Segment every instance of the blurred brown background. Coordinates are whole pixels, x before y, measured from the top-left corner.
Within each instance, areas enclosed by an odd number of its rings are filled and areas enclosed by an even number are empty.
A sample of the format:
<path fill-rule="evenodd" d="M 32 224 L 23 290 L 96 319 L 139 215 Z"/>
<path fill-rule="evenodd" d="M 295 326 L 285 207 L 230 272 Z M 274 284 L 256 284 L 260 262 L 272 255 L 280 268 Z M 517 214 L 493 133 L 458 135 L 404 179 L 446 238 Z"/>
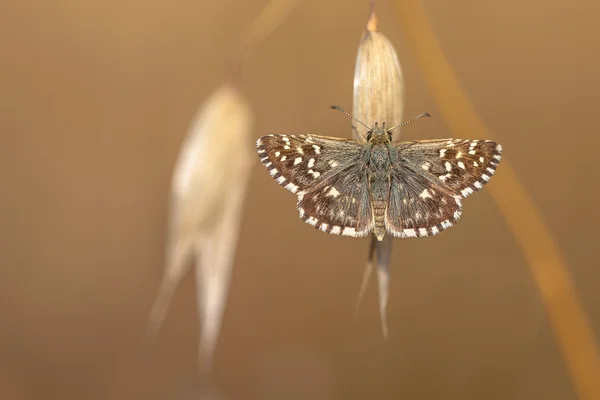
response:
<path fill-rule="evenodd" d="M 0 167 L 2 174 L 0 261 L 0 399 L 176 399 L 195 377 L 197 334 L 193 277 L 189 275 L 177 293 L 155 352 L 145 357 L 139 351 L 148 313 L 161 278 L 169 180 L 179 147 L 200 102 L 226 77 L 228 58 L 240 35 L 267 0 L 174 1 L 14 1 L 4 2 L 0 16 Z M 460 224 L 435 238 L 396 241 L 393 253 L 388 342 L 381 337 L 375 285 L 373 281 L 356 319 L 353 314 L 369 241 L 324 235 L 298 220 L 294 196 L 273 183 L 257 160 L 246 205 L 229 302 L 217 353 L 215 377 L 222 393 L 235 399 L 577 399 L 525 260 L 486 190 L 466 201 Z M 531 2 L 427 1 L 425 5 L 443 47 L 480 115 L 535 199 L 568 263 L 597 337 L 600 333 L 600 271 L 596 254 L 599 222 L 597 109 L 600 105 L 600 3 L 592 0 Z M 327 108 L 334 103 L 351 109 L 354 60 L 368 12 L 367 0 L 312 0 L 301 3 L 288 20 L 245 61 L 243 88 L 257 116 L 255 138 L 270 131 L 350 136 L 347 118 Z M 378 3 L 379 27 L 397 47 L 406 80 L 406 118 L 426 110 L 434 116 L 403 129 L 404 138 L 440 138 L 450 136 L 405 45 L 390 4 L 383 0 Z"/>

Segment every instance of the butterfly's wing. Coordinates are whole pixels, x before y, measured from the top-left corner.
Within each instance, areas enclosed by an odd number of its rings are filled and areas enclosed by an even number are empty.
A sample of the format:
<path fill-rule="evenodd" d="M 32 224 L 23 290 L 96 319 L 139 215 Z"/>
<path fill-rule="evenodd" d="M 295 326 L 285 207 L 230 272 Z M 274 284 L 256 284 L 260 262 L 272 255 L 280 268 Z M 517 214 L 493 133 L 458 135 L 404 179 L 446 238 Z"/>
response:
<path fill-rule="evenodd" d="M 336 173 L 321 181 L 316 185 L 308 189 L 305 194 L 299 197 L 297 206 L 301 217 L 304 221 L 327 233 L 356 237 L 365 237 L 373 230 L 373 220 L 369 197 L 366 167 L 363 163 L 347 164 Z"/>
<path fill-rule="evenodd" d="M 435 177 L 447 187 L 460 194 L 463 198 L 482 188 L 492 177 L 501 159 L 502 148 L 500 144 L 489 140 L 442 139 L 438 140 L 415 141 L 399 143 L 396 147 L 401 160 L 413 166 L 419 170 L 427 172 Z"/>
<path fill-rule="evenodd" d="M 386 213 L 386 228 L 393 235 L 399 237 L 417 237 L 434 235 L 452 226 L 460 217 L 462 209 L 461 200 L 480 189 L 491 179 L 501 158 L 502 148 L 498 143 L 486 140 L 443 139 L 435 140 L 403 142 L 394 146 L 396 151 L 393 155 L 391 187 L 389 203 Z"/>
<path fill-rule="evenodd" d="M 298 196 L 297 206 L 301 220 L 327 233 L 357 237 L 366 236 L 372 229 L 372 217 L 368 194 L 366 163 L 363 157 L 363 146 L 353 140 L 312 135 L 298 135 L 272 134 L 261 137 L 257 142 L 257 151 L 262 163 L 277 182 Z"/>

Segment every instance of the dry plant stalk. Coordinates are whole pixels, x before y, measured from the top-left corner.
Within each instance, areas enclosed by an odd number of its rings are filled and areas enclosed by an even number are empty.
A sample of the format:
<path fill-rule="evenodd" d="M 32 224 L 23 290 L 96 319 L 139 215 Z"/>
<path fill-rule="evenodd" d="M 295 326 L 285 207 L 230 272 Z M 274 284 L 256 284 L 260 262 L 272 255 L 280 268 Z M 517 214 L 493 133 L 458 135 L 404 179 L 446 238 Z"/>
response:
<path fill-rule="evenodd" d="M 600 354 L 591 328 L 565 261 L 544 222 L 543 217 L 528 192 L 521 183 L 516 173 L 508 161 L 504 159 L 502 172 L 495 178 L 496 183 L 488 189 L 513 232 L 525 256 L 544 303 L 559 346 L 576 390 L 582 399 L 600 399 Z M 394 4 L 400 24 L 404 30 L 406 41 L 416 60 L 446 122 L 458 138 L 466 134 L 483 138 L 489 136 L 487 129 L 475 112 L 443 52 L 420 0 L 396 0 Z"/>
<path fill-rule="evenodd" d="M 402 71 L 395 49 L 388 39 L 381 33 L 377 31 L 377 21 L 372 2 L 370 18 L 360 42 L 355 67 L 354 83 L 353 116 L 369 125 L 385 122 L 389 126 L 394 126 L 402 122 L 404 99 L 404 83 Z M 391 235 L 386 235 L 380 243 L 372 235 L 368 258 L 357 304 L 357 309 L 365 292 L 373 267 L 373 262 L 376 257 L 378 273 L 380 314 L 383 332 L 386 339 L 388 334 L 386 313 L 389 285 L 389 268 L 392 246 L 392 239 Z M 367 128 L 353 122 L 353 138 L 366 143 Z M 393 134 L 393 142 L 399 141 L 400 134 Z"/>
<path fill-rule="evenodd" d="M 236 61 L 240 67 L 245 56 L 268 37 L 291 13 L 295 9 L 298 0 L 271 0 L 256 18 L 242 37 L 241 49 L 234 63 L 234 66 Z"/>
<path fill-rule="evenodd" d="M 241 212 L 251 165 L 252 150 L 251 135 L 253 116 L 248 103 L 235 87 L 224 83 L 200 107 L 180 152 L 173 174 L 169 215 L 165 273 L 156 301 L 151 311 L 148 330 L 148 340 L 154 340 L 166 315 L 173 292 L 189 269 L 189 261 L 195 260 L 197 291 L 197 306 L 200 322 L 200 362 L 206 369 L 210 363 L 220 328 L 237 241 Z M 222 128 L 226 120 L 228 129 Z"/>

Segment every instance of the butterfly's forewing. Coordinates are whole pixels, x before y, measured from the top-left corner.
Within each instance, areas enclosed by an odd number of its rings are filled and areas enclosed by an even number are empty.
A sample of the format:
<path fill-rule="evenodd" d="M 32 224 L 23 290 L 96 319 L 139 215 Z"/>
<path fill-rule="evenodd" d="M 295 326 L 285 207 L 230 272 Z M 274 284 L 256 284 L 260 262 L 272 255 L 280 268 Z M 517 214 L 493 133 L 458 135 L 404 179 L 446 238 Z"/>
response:
<path fill-rule="evenodd" d="M 361 157 L 363 153 L 363 146 L 352 140 L 310 135 L 270 134 L 257 140 L 257 150 L 262 163 L 277 182 L 298 196 L 297 206 L 301 219 L 320 230 L 330 233 L 357 237 L 366 235 L 371 231 L 372 219 L 368 198 L 367 173 L 365 162 Z"/>
<path fill-rule="evenodd" d="M 461 199 L 480 189 L 490 180 L 501 158 L 501 146 L 493 141 L 475 140 L 444 139 L 438 140 L 404 142 L 394 146 L 397 152 L 392 163 L 392 173 L 390 197 L 386 217 L 386 229 L 396 237 L 414 237 L 434 235 L 453 225 L 461 217 Z"/>
<path fill-rule="evenodd" d="M 311 135 L 303 135 L 271 134 L 261 137 L 257 142 L 257 151 L 261 161 L 271 175 L 278 183 L 294 193 L 305 190 L 327 177 L 338 172 L 342 168 L 356 161 L 360 154 L 361 148 L 355 141 Z"/>
<path fill-rule="evenodd" d="M 496 142 L 484 140 L 442 139 L 438 140 L 412 141 L 400 143 L 396 146 L 401 162 L 409 165 L 418 171 L 429 173 L 447 187 L 464 198 L 483 187 L 491 178 L 500 162 L 502 150 L 501 146 Z"/>

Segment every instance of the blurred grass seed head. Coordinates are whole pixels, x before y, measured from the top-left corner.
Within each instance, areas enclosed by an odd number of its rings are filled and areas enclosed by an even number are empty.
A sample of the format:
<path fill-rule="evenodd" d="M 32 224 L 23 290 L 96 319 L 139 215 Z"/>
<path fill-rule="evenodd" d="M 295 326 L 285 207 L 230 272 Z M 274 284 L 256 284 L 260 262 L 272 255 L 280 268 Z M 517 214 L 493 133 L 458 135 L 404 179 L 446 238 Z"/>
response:
<path fill-rule="evenodd" d="M 148 338 L 154 340 L 166 315 L 171 298 L 176 287 L 188 270 L 187 266 L 190 259 L 195 259 L 196 267 L 198 313 L 201 320 L 200 364 L 210 363 L 219 331 L 226 300 L 229 282 L 237 241 L 241 211 L 251 168 L 252 150 L 251 134 L 253 115 L 248 103 L 235 87 L 225 83 L 214 91 L 199 109 L 183 144 L 173 172 L 166 249 L 166 265 L 158 296 L 150 314 Z"/>
<path fill-rule="evenodd" d="M 402 122 L 404 103 L 404 80 L 400 63 L 394 47 L 384 34 L 377 31 L 377 20 L 373 8 L 364 33 L 360 40 L 355 67 L 353 98 L 353 116 L 371 127 L 376 121 L 380 124 L 385 122 L 387 126 L 394 126 Z M 387 234 L 382 241 L 378 241 L 372 236 L 364 275 L 357 302 L 357 310 L 368 284 L 373 268 L 373 264 L 375 257 L 377 263 L 380 315 L 384 337 L 388 337 L 388 331 L 386 314 L 389 291 L 389 266 L 391 258 L 392 238 Z M 364 143 L 366 140 L 367 128 L 353 122 L 352 126 L 353 138 Z M 398 142 L 400 138 L 400 131 L 396 131 L 392 137 L 392 142 Z"/>

